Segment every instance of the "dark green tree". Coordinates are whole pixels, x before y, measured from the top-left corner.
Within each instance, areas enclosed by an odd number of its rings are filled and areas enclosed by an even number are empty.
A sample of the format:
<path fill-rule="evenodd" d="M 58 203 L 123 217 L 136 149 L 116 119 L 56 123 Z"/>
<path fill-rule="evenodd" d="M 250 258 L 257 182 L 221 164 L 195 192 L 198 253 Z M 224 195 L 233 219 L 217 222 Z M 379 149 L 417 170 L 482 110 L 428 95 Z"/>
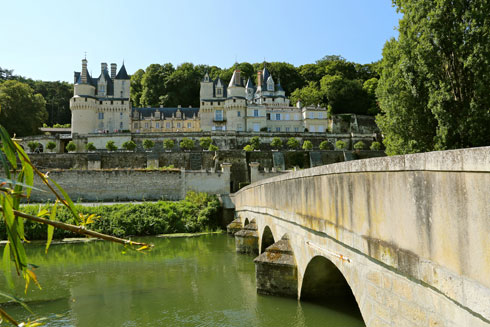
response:
<path fill-rule="evenodd" d="M 167 95 L 168 91 L 166 85 L 168 80 L 170 76 L 175 70 L 172 64 L 168 63 L 163 65 L 157 64 L 152 64 L 148 66 L 142 78 L 141 85 L 142 83 L 142 94 L 140 100 L 140 106 L 156 107 L 163 103 L 161 101 L 161 97 Z"/>
<path fill-rule="evenodd" d="M 33 89 L 28 85 L 15 80 L 8 80 L 0 84 L 0 123 L 5 127 L 9 134 L 15 133 L 19 136 L 33 135 L 39 133 L 38 129 L 48 119 L 48 114 L 45 107 L 46 103 L 42 95 L 34 93 Z"/>
<path fill-rule="evenodd" d="M 142 81 L 145 74 L 145 70 L 139 69 L 132 76 L 131 74 L 130 95 L 133 106 L 137 107 L 141 106 L 141 99 L 143 91 L 143 88 Z"/>

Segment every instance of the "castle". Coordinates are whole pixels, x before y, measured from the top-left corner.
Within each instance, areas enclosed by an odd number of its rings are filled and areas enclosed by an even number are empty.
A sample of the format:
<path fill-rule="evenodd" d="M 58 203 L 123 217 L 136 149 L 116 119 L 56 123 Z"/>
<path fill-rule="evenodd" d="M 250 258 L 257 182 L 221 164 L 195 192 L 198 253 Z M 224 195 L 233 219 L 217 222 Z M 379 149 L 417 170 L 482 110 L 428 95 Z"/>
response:
<path fill-rule="evenodd" d="M 101 72 L 98 78 L 92 78 L 87 69 L 87 59 L 82 59 L 82 72 L 74 72 L 74 95 L 69 102 L 72 113 L 72 134 L 111 133 L 125 132 L 140 133 L 217 131 L 252 132 L 266 131 L 271 132 L 287 132 L 296 133 L 301 132 L 324 133 L 328 130 L 327 108 L 313 107 L 302 107 L 300 103 L 292 107 L 279 81 L 275 82 L 267 67 L 257 73 L 257 86 L 250 78 L 245 82 L 239 69 L 235 69 L 229 83 L 226 87 L 219 77 L 214 80 L 206 73 L 200 85 L 200 108 L 163 108 L 133 108 L 130 99 L 130 78 L 123 63 L 118 73 L 116 64 L 111 64 L 109 73 L 107 63 L 101 63 Z"/>

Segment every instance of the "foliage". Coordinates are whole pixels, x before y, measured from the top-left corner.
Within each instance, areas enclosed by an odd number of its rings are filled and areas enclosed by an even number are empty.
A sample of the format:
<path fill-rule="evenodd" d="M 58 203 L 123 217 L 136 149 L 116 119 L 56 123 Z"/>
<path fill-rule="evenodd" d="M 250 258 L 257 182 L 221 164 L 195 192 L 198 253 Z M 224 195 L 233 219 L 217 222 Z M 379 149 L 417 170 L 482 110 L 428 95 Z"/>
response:
<path fill-rule="evenodd" d="M 108 140 L 110 141 L 107 141 L 106 146 L 105 146 L 108 151 L 115 151 L 119 148 L 114 144 L 116 143 L 112 140 Z"/>
<path fill-rule="evenodd" d="M 359 141 L 357 142 L 353 145 L 353 148 L 356 150 L 362 150 L 366 148 L 366 144 L 362 141 Z"/>
<path fill-rule="evenodd" d="M 135 150 L 137 146 L 135 142 L 131 140 L 127 141 L 125 141 L 122 145 L 122 147 L 126 150 L 131 151 Z"/>
<path fill-rule="evenodd" d="M 283 142 L 282 142 L 281 138 L 277 137 L 274 137 L 271 142 L 270 145 L 273 149 L 279 149 L 283 146 Z"/>
<path fill-rule="evenodd" d="M 149 139 L 144 139 L 142 144 L 143 144 L 144 149 L 148 150 L 152 149 L 155 145 L 154 141 L 153 141 Z"/>
<path fill-rule="evenodd" d="M 94 146 L 93 142 L 90 142 L 86 144 L 86 150 L 89 151 L 95 151 L 96 149 L 95 144 Z"/>
<path fill-rule="evenodd" d="M 51 151 L 55 149 L 56 147 L 56 143 L 52 141 L 49 141 L 48 143 L 47 141 L 46 148 Z"/>
<path fill-rule="evenodd" d="M 298 149 L 300 145 L 300 143 L 296 138 L 292 137 L 288 139 L 287 144 L 288 148 L 291 149 Z"/>
<path fill-rule="evenodd" d="M 381 150 L 381 143 L 376 141 L 372 142 L 370 146 L 370 150 L 377 151 Z"/>
<path fill-rule="evenodd" d="M 252 145 L 248 144 L 242 149 L 247 152 L 251 152 L 255 149 L 254 148 Z"/>
<path fill-rule="evenodd" d="M 321 91 L 318 86 L 318 82 L 309 82 L 308 85 L 300 89 L 299 88 L 292 92 L 290 98 L 291 103 L 295 105 L 299 100 L 303 106 L 309 106 L 314 105 L 312 106 L 320 105 L 324 106 L 327 102 L 326 96 Z"/>
<path fill-rule="evenodd" d="M 342 150 L 346 148 L 346 143 L 344 141 L 340 140 L 338 140 L 337 142 L 336 140 L 335 146 L 337 149 Z"/>
<path fill-rule="evenodd" d="M 377 123 L 385 137 L 383 142 L 389 155 L 455 148 L 490 145 L 488 136 L 490 121 L 490 93 L 487 88 L 490 83 L 490 66 L 488 62 L 490 55 L 490 16 L 486 14 L 490 9 L 490 3 L 478 1 L 457 2 L 446 0 L 425 0 L 417 1 L 395 0 L 394 4 L 403 16 L 399 23 L 399 38 L 388 41 L 383 49 L 382 72 L 377 91 L 377 95 L 382 114 L 377 116 Z"/>
<path fill-rule="evenodd" d="M 33 152 L 39 147 L 39 143 L 36 141 L 29 141 L 27 145 L 30 151 Z"/>
<path fill-rule="evenodd" d="M 321 150 L 331 150 L 332 148 L 331 144 L 327 141 L 325 140 L 320 143 L 319 148 Z"/>
<path fill-rule="evenodd" d="M 199 141 L 199 143 L 202 149 L 208 149 L 212 143 L 212 139 L 209 137 L 201 137 Z"/>
<path fill-rule="evenodd" d="M 311 141 L 307 140 L 304 141 L 302 146 L 303 150 L 311 150 L 313 149 L 313 145 Z"/>
<path fill-rule="evenodd" d="M 33 135 L 39 133 L 38 129 L 48 117 L 46 109 L 46 102 L 41 94 L 36 94 L 32 88 L 27 84 L 14 80 L 9 80 L 0 84 L 0 120 L 7 130 L 10 135 L 16 134 L 19 136 Z"/>
<path fill-rule="evenodd" d="M 260 148 L 260 144 L 261 142 L 259 137 L 257 136 L 255 136 L 250 139 L 250 143 L 253 148 L 253 150 L 259 150 Z"/>
<path fill-rule="evenodd" d="M 76 151 L 77 147 L 75 143 L 72 141 L 71 141 L 66 145 L 66 149 L 70 152 Z"/>
<path fill-rule="evenodd" d="M 211 145 L 209 146 L 208 151 L 218 151 L 219 149 L 219 147 L 213 144 L 209 144 Z"/>
<path fill-rule="evenodd" d="M 167 150 L 171 150 L 174 146 L 175 143 L 174 142 L 172 139 L 165 139 L 163 142 L 163 147 Z"/>
<path fill-rule="evenodd" d="M 186 150 L 190 150 L 194 148 L 195 146 L 195 142 L 191 139 L 187 138 L 183 138 L 180 143 L 180 148 Z"/>

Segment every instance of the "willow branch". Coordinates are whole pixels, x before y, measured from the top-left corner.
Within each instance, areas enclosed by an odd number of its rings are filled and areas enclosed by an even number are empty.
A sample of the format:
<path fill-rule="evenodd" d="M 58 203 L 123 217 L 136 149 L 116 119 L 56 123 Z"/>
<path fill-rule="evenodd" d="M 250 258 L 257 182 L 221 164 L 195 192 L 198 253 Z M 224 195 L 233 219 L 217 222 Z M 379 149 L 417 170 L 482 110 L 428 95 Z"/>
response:
<path fill-rule="evenodd" d="M 13 210 L 14 215 L 29 220 L 34 221 L 55 227 L 61 229 L 73 232 L 78 234 L 90 236 L 96 238 L 114 242 L 126 245 L 146 246 L 150 249 L 154 245 L 145 243 L 137 242 L 112 236 L 97 232 L 85 229 L 84 227 L 51 220 L 31 215 L 15 210 Z M 1 207 L 0 211 L 4 211 Z"/>
<path fill-rule="evenodd" d="M 19 326 L 19 323 L 2 309 L 0 307 L 0 317 L 2 317 L 4 318 L 13 325 L 15 326 Z"/>

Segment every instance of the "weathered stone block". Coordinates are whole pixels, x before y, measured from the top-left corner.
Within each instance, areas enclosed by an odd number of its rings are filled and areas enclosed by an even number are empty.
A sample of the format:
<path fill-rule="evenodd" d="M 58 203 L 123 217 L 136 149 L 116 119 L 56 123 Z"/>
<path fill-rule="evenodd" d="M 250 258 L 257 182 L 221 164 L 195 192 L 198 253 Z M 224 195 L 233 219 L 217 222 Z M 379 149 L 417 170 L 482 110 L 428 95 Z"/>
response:
<path fill-rule="evenodd" d="M 241 230 L 242 228 L 242 224 L 240 219 L 239 218 L 234 220 L 229 224 L 227 226 L 227 233 L 233 235 L 237 232 Z"/>
<path fill-rule="evenodd" d="M 243 228 L 243 229 L 235 233 L 235 240 L 236 250 L 238 253 L 251 254 L 258 254 L 259 247 L 258 240 L 258 236 L 257 227 L 254 221 Z"/>

